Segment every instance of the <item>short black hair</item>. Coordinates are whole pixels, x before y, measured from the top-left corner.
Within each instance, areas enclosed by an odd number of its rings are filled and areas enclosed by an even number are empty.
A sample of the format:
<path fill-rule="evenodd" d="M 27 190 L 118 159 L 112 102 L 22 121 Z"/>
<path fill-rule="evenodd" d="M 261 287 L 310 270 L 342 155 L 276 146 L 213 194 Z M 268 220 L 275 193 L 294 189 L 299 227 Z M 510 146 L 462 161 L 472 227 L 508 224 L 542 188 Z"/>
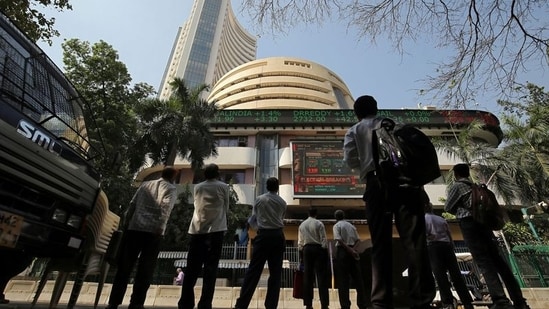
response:
<path fill-rule="evenodd" d="M 465 163 L 461 163 L 454 165 L 454 167 L 452 169 L 456 178 L 459 177 L 468 177 L 470 176 L 470 172 L 469 165 Z"/>
<path fill-rule="evenodd" d="M 173 166 L 165 166 L 162 172 L 161 177 L 164 179 L 171 181 L 173 181 L 176 176 L 178 172 Z"/>
<path fill-rule="evenodd" d="M 316 217 L 318 212 L 316 208 L 313 207 L 309 209 L 308 212 L 309 216 L 312 217 Z"/>
<path fill-rule="evenodd" d="M 342 210 L 339 209 L 334 212 L 334 216 L 337 221 L 342 220 L 345 218 L 345 214 L 343 210 Z"/>
<path fill-rule="evenodd" d="M 215 163 L 211 163 L 207 165 L 206 165 L 204 169 L 204 175 L 207 180 L 215 179 L 215 178 L 219 177 L 219 168 Z"/>
<path fill-rule="evenodd" d="M 377 102 L 373 96 L 367 95 L 363 95 L 356 99 L 356 100 L 353 106 L 354 112 L 356 116 L 360 119 L 364 118 L 368 116 L 373 116 L 377 115 L 378 108 L 377 107 Z"/>
<path fill-rule="evenodd" d="M 266 183 L 266 187 L 268 191 L 273 192 L 277 192 L 279 189 L 279 182 L 277 178 L 275 177 L 271 177 L 267 179 Z"/>

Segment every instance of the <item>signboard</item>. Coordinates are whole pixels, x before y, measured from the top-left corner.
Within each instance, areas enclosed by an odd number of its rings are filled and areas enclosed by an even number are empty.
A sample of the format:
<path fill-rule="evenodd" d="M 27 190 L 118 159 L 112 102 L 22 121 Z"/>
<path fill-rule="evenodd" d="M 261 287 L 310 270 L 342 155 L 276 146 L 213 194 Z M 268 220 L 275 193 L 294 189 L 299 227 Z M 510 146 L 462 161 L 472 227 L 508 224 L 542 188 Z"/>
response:
<path fill-rule="evenodd" d="M 217 126 L 244 125 L 267 125 L 272 126 L 281 125 L 304 126 L 310 125 L 339 126 L 349 126 L 358 122 L 353 110 L 342 110 L 334 109 L 322 110 L 284 109 L 268 109 L 262 110 L 226 109 L 218 111 L 212 120 L 212 124 Z M 400 123 L 405 123 L 415 125 L 439 125 L 448 124 L 459 125 L 461 124 L 466 125 L 476 120 L 483 122 L 486 126 L 499 127 L 499 121 L 496 116 L 488 112 L 473 110 L 409 110 L 405 109 L 397 110 L 386 110 L 380 109 L 377 116 L 390 118 Z"/>
<path fill-rule="evenodd" d="M 3 211 L 0 211 L 0 247 L 8 247 L 13 248 L 16 246 L 19 236 L 21 232 L 23 221 L 23 217 Z"/>
<path fill-rule="evenodd" d="M 290 145 L 292 151 L 293 165 L 292 171 L 294 198 L 358 198 L 362 197 L 365 187 L 359 180 L 359 171 L 354 171 L 347 167 L 343 160 L 343 140 L 323 140 L 321 141 L 301 141 L 291 142 Z"/>

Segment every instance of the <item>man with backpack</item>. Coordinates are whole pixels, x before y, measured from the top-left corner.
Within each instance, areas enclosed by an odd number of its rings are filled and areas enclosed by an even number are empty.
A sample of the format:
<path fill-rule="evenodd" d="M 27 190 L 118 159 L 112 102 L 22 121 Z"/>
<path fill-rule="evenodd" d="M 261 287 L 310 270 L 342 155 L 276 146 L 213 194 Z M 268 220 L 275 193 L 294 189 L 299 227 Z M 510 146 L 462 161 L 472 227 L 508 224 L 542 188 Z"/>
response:
<path fill-rule="evenodd" d="M 348 130 L 345 136 L 343 148 L 344 152 L 344 160 L 349 167 L 360 171 L 360 179 L 367 185 L 363 197 L 372 243 L 372 282 L 371 301 L 373 309 L 388 308 L 394 308 L 393 299 L 393 275 L 392 242 L 393 218 L 408 260 L 409 298 L 411 309 L 428 309 L 435 296 L 436 291 L 429 261 L 427 249 L 423 206 L 421 196 L 422 188 L 414 185 L 402 186 L 397 181 L 391 182 L 387 179 L 380 179 L 380 175 L 376 173 L 376 163 L 374 159 L 375 147 L 374 131 L 380 128 L 383 120 L 376 117 L 378 109 L 376 100 L 371 96 L 366 95 L 358 98 L 354 104 L 354 111 L 359 121 Z"/>
<path fill-rule="evenodd" d="M 493 304 L 489 309 L 530 309 L 526 302 L 521 289 L 504 257 L 500 253 L 492 229 L 477 221 L 473 218 L 471 200 L 471 184 L 469 166 L 464 163 L 454 165 L 453 170 L 455 182 L 449 187 L 445 207 L 445 211 L 455 215 L 459 222 L 460 228 L 465 242 L 469 249 L 474 261 L 479 268 L 485 280 Z M 513 303 L 507 297 L 501 281 L 502 280 Z"/>

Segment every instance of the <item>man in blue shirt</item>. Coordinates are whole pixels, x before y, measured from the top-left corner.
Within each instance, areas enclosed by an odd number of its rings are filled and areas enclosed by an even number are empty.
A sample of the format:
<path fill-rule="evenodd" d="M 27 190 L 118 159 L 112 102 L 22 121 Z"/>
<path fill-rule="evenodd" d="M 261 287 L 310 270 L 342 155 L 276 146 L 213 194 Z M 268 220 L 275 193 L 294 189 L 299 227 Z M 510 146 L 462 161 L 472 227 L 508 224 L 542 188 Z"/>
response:
<path fill-rule="evenodd" d="M 473 309 L 472 301 L 473 301 L 462 275 L 455 255 L 454 246 L 450 231 L 446 219 L 433 213 L 433 209 L 432 205 L 426 197 L 425 202 L 425 219 L 429 256 L 433 272 L 439 289 L 441 300 L 443 305 L 443 309 L 457 309 L 454 305 L 454 297 L 451 290 L 452 286 L 448 279 L 449 274 L 454 287 L 463 305 L 464 309 Z"/>

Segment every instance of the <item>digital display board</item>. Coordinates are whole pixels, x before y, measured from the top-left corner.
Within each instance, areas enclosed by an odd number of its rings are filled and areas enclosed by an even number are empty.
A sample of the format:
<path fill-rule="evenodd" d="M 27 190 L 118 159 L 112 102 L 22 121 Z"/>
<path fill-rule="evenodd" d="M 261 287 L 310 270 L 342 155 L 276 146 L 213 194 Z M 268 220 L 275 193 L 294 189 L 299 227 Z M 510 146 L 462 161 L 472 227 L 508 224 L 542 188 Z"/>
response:
<path fill-rule="evenodd" d="M 219 126 L 228 125 L 292 125 L 296 126 L 317 125 L 325 125 L 350 126 L 358 121 L 353 110 L 345 110 L 331 109 L 327 110 L 279 109 L 278 110 L 268 109 L 263 110 L 259 109 L 252 110 L 236 109 L 227 109 L 218 111 L 212 120 L 212 124 Z M 413 110 L 403 109 L 401 110 L 378 110 L 378 116 L 390 118 L 399 123 L 405 123 L 415 125 L 425 125 L 462 124 L 466 125 L 476 120 L 478 120 L 489 126 L 499 127 L 499 121 L 496 116 L 488 112 L 473 110 Z"/>
<path fill-rule="evenodd" d="M 347 167 L 343 160 L 343 140 L 323 140 L 321 141 L 299 141 L 291 142 L 290 145 L 292 151 L 293 165 L 292 171 L 294 198 L 358 198 L 362 197 L 366 185 L 360 183 L 359 176 L 359 171 L 354 171 Z"/>

